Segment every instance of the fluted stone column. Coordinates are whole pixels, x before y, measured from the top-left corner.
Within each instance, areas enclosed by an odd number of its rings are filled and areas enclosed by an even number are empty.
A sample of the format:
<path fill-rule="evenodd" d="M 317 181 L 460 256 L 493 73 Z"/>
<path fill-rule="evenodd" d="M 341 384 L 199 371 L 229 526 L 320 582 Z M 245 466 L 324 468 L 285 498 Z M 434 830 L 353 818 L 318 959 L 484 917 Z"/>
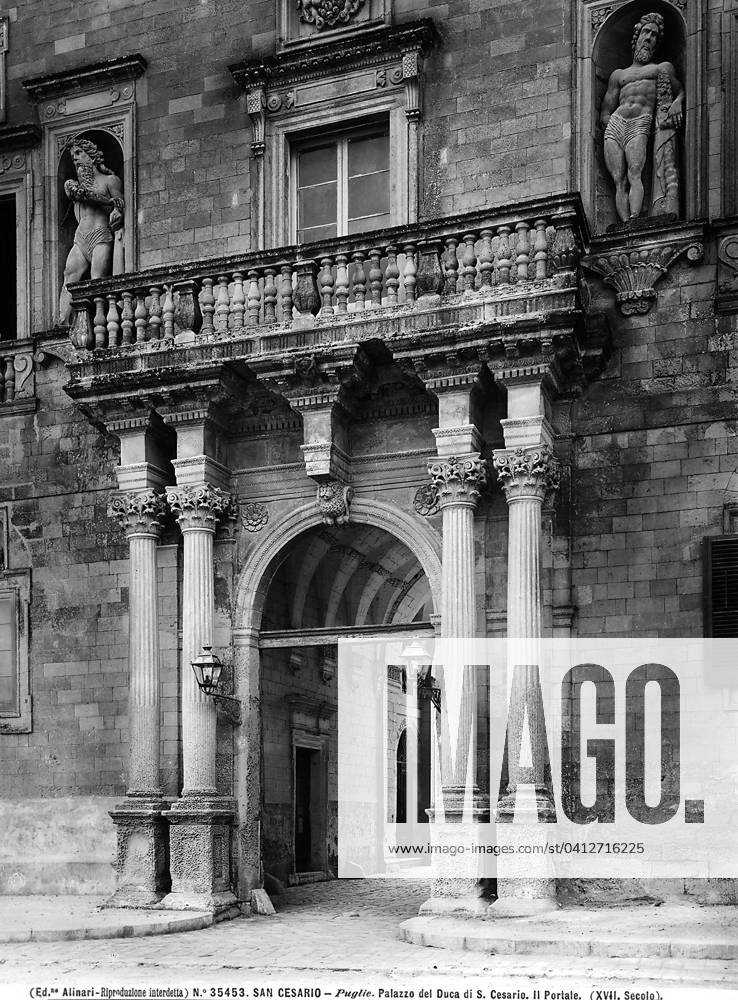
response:
<path fill-rule="evenodd" d="M 476 636 L 475 560 L 474 555 L 474 514 L 486 473 L 484 461 L 475 453 L 470 455 L 445 457 L 429 463 L 429 472 L 437 491 L 443 520 L 442 557 L 441 630 L 444 659 L 444 689 L 461 683 L 458 727 L 449 725 L 447 697 L 442 703 L 441 722 L 441 770 L 443 814 L 436 805 L 431 817 L 434 823 L 461 824 L 450 836 L 455 840 L 476 840 L 476 832 L 469 827 L 470 823 L 486 823 L 489 819 L 489 797 L 480 793 L 475 780 L 471 788 L 467 788 L 470 736 L 475 730 L 477 695 L 475 667 L 466 663 L 465 649 Z M 434 857 L 434 877 L 431 897 L 420 907 L 420 913 L 482 913 L 486 908 L 485 887 L 478 879 L 456 876 L 454 860 L 437 862 Z M 447 836 L 436 829 L 436 838 Z"/>
<path fill-rule="evenodd" d="M 167 826 L 161 816 L 166 804 L 162 801 L 159 774 L 160 733 L 160 693 L 157 572 L 156 553 L 167 508 L 162 495 L 150 489 L 121 493 L 112 500 L 109 512 L 126 530 L 129 546 L 130 573 L 129 596 L 129 697 L 128 702 L 129 760 L 127 800 L 110 813 L 117 827 L 116 892 L 106 906 L 146 906 L 158 902 L 167 890 Z"/>
<path fill-rule="evenodd" d="M 497 805 L 497 824 L 522 823 L 527 830 L 520 835 L 526 840 L 545 839 L 546 823 L 556 817 L 551 785 L 542 702 L 539 695 L 544 678 L 540 677 L 542 624 L 541 556 L 542 510 L 544 499 L 559 487 L 560 467 L 548 446 L 495 451 L 494 464 L 509 507 L 508 548 L 508 667 L 511 672 L 509 680 L 508 731 L 527 722 L 530 734 L 532 765 L 522 766 L 513 756 L 509 763 L 507 793 Z M 555 908 L 555 883 L 544 855 L 527 855 L 523 871 L 524 877 L 504 877 L 505 868 L 501 862 L 497 888 L 498 900 L 490 909 L 492 915 L 520 915 Z M 500 826 L 500 831 L 510 834 L 513 829 Z"/>
<path fill-rule="evenodd" d="M 236 900 L 230 890 L 230 830 L 234 809 L 232 800 L 218 796 L 216 770 L 216 701 L 199 689 L 191 664 L 204 645 L 213 643 L 214 599 L 213 541 L 218 518 L 232 514 L 234 503 L 229 493 L 204 483 L 167 488 L 167 499 L 183 534 L 183 643 L 181 671 L 183 765 L 183 787 L 181 800 L 176 801 L 167 815 L 170 825 L 170 865 L 173 890 L 160 905 L 172 909 L 202 909 L 217 913 L 235 906 Z"/>

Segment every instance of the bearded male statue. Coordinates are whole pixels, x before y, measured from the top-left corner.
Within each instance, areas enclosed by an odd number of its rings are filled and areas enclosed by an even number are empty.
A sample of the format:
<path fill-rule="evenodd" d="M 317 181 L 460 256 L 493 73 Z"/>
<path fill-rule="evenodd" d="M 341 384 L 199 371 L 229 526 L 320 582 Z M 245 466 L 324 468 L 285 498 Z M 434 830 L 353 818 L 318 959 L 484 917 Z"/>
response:
<path fill-rule="evenodd" d="M 679 185 L 676 131 L 683 123 L 684 88 L 676 77 L 674 66 L 669 62 L 654 62 L 653 57 L 664 34 L 664 17 L 657 13 L 647 13 L 636 23 L 632 39 L 633 61 L 630 66 L 613 72 L 602 104 L 600 117 L 604 130 L 604 160 L 615 184 L 615 198 L 617 213 L 622 223 L 634 220 L 641 216 L 645 195 L 642 175 L 646 164 L 649 139 L 654 134 L 650 216 L 679 215 Z"/>
<path fill-rule="evenodd" d="M 75 137 L 68 145 L 78 180 L 68 179 L 63 189 L 73 205 L 78 224 L 65 266 L 64 281 L 59 304 L 61 324 L 69 322 L 71 297 L 67 285 L 87 277 L 96 278 L 123 271 L 123 221 L 124 205 L 122 182 L 105 164 L 103 151 L 91 140 Z"/>

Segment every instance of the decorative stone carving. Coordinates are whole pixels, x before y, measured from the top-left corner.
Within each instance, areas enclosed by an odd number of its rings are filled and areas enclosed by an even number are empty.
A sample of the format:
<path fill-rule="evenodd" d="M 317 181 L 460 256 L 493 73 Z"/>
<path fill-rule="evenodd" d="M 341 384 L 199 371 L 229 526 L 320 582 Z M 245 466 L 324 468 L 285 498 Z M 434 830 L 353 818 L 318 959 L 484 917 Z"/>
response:
<path fill-rule="evenodd" d="M 214 531 L 219 517 L 234 519 L 237 512 L 237 506 L 233 497 L 223 489 L 206 484 L 195 486 L 167 487 L 167 501 L 183 531 L 192 528 L 205 528 Z"/>
<path fill-rule="evenodd" d="M 531 496 L 543 500 L 553 494 L 560 484 L 561 472 L 559 462 L 548 447 L 532 449 L 499 450 L 494 453 L 493 463 L 508 501 Z"/>
<path fill-rule="evenodd" d="M 683 123 L 684 87 L 676 77 L 673 63 L 652 61 L 664 31 L 664 17 L 658 13 L 647 13 L 635 24 L 632 41 L 633 61 L 628 68 L 613 71 L 601 109 L 601 121 L 604 128 L 604 155 L 606 166 L 615 184 L 615 199 L 617 214 L 622 222 L 632 222 L 641 216 L 645 195 L 642 177 L 650 137 L 653 132 L 653 158 L 650 215 L 676 217 L 679 213 L 679 177 L 676 133 Z"/>
<path fill-rule="evenodd" d="M 606 6 L 593 9 L 591 13 L 591 25 L 593 34 L 597 31 L 607 18 L 612 11 L 612 6 Z"/>
<path fill-rule="evenodd" d="M 414 497 L 413 505 L 416 512 L 425 517 L 432 516 L 440 511 L 440 505 L 437 487 L 432 483 L 418 487 Z"/>
<path fill-rule="evenodd" d="M 475 507 L 480 494 L 480 488 L 486 483 L 486 464 L 477 454 L 461 458 L 451 457 L 429 463 L 428 470 L 432 480 L 432 484 L 437 491 L 439 507 L 462 504 Z"/>
<path fill-rule="evenodd" d="M 112 500 L 108 508 L 108 514 L 127 530 L 128 534 L 143 534 L 160 535 L 162 530 L 167 512 L 167 506 L 163 495 L 151 489 L 146 489 L 117 494 Z"/>
<path fill-rule="evenodd" d="M 72 204 L 78 224 L 72 246 L 67 257 L 64 272 L 64 283 L 60 297 L 60 323 L 65 324 L 69 321 L 71 300 L 67 287 L 69 283 L 80 281 L 87 277 L 96 278 L 123 272 L 124 268 L 123 220 L 124 206 L 122 181 L 105 165 L 103 151 L 91 140 L 78 136 L 69 141 L 68 147 L 77 173 L 77 180 L 69 179 L 64 184 L 65 194 Z"/>
<path fill-rule="evenodd" d="M 366 0 L 296 0 L 300 22 L 314 25 L 319 32 L 327 28 L 333 28 L 349 23 L 354 16 L 362 7 Z"/>
<path fill-rule="evenodd" d="M 732 291 L 738 291 L 738 233 L 727 236 L 720 242 L 718 252 L 718 288 L 719 292 Z"/>
<path fill-rule="evenodd" d="M 583 266 L 597 274 L 616 291 L 616 300 L 623 315 L 645 314 L 649 312 L 657 297 L 655 286 L 667 273 L 670 266 L 684 253 L 691 263 L 699 262 L 703 255 L 702 243 L 693 243 L 649 245 L 613 251 L 597 256 L 593 255 L 582 260 Z"/>
<path fill-rule="evenodd" d="M 266 104 L 265 91 L 263 86 L 258 86 L 251 89 L 247 95 L 247 112 L 251 121 L 252 133 L 252 143 L 251 148 L 253 156 L 263 156 L 265 147 L 265 118 L 264 111 Z M 270 109 L 278 111 L 278 107 Z"/>
<path fill-rule="evenodd" d="M 318 484 L 317 491 L 317 503 L 322 515 L 323 523 L 336 526 L 348 523 L 350 516 L 350 504 L 353 498 L 353 491 L 352 487 L 334 480 L 329 480 Z"/>
<path fill-rule="evenodd" d="M 245 530 L 252 533 L 260 531 L 267 523 L 269 518 L 267 506 L 262 503 L 251 502 L 243 505 L 241 512 L 241 523 Z"/>

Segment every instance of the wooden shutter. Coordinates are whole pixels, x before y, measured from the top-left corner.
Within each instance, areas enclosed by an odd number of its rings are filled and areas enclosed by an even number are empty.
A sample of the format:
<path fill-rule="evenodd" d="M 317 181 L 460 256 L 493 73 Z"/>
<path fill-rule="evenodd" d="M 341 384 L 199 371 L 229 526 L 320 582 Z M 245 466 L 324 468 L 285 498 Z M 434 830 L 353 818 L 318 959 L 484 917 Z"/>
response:
<path fill-rule="evenodd" d="M 709 637 L 738 637 L 738 535 L 705 538 L 705 635 Z"/>

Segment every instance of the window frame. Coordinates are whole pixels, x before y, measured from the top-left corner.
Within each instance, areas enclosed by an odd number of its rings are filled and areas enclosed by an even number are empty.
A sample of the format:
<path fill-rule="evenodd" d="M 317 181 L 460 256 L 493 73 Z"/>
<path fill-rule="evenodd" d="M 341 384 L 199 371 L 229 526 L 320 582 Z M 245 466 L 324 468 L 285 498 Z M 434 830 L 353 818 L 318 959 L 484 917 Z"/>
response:
<path fill-rule="evenodd" d="M 298 239 L 299 229 L 299 170 L 298 163 L 300 154 L 323 145 L 335 147 L 337 156 L 336 173 L 337 201 L 336 222 L 337 236 L 330 239 L 348 236 L 350 219 L 348 215 L 349 159 L 348 147 L 351 140 L 386 136 L 388 141 L 387 172 L 388 176 L 390 221 L 374 228 L 379 229 L 394 225 L 392 207 L 392 140 L 388 116 L 381 116 L 374 122 L 369 121 L 354 127 L 347 123 L 343 128 L 306 134 L 290 141 L 290 243 L 303 242 Z"/>
<path fill-rule="evenodd" d="M 404 92 L 397 88 L 378 99 L 375 92 L 370 95 L 351 95 L 341 104 L 339 114 L 334 104 L 308 114 L 297 108 L 271 121 L 267 134 L 263 168 L 266 181 L 264 211 L 258 210 L 255 217 L 254 242 L 261 248 L 293 245 L 296 239 L 296 191 L 293 149 L 304 141 L 309 141 L 319 135 L 376 127 L 379 122 L 387 123 L 390 149 L 390 225 L 411 225 L 417 221 L 418 172 L 419 168 L 417 122 L 408 120 L 404 105 Z"/>
<path fill-rule="evenodd" d="M 30 688 L 29 649 L 30 601 L 30 570 L 8 571 L 0 572 L 0 598 L 11 597 L 14 603 L 15 622 L 16 630 L 15 637 L 18 701 L 17 711 L 0 711 L 0 735 L 15 733 L 28 733 L 32 731 L 32 698 Z"/>

